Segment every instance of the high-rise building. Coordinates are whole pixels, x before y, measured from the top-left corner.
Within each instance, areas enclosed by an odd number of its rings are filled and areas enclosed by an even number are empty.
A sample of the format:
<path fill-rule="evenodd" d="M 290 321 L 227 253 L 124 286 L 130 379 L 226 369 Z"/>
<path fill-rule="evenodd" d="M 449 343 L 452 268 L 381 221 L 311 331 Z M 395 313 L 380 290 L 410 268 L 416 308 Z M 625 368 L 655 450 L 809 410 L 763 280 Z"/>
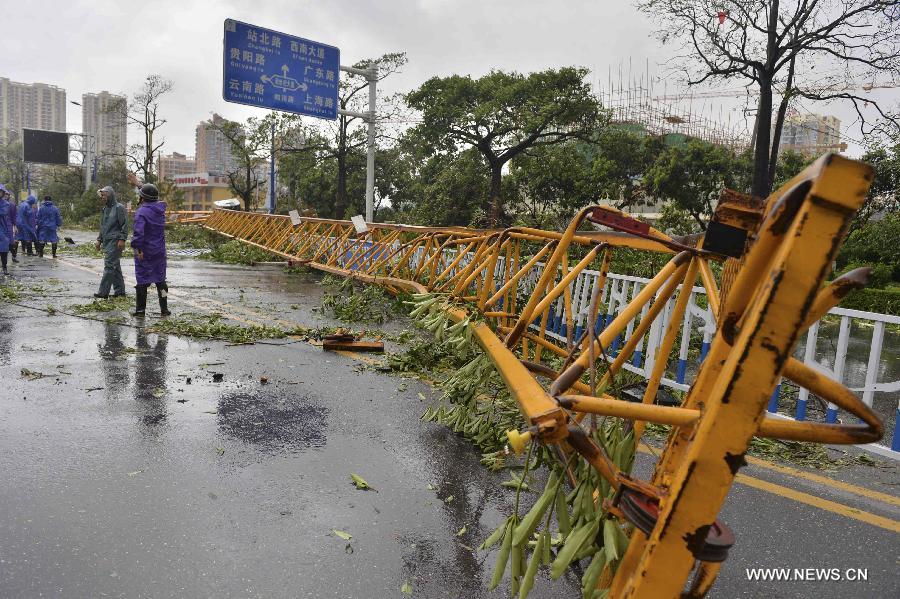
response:
<path fill-rule="evenodd" d="M 87 93 L 82 95 L 82 131 L 89 136 L 89 143 L 93 144 L 92 152 L 102 160 L 106 160 L 124 156 L 127 143 L 127 130 L 125 114 L 127 100 L 123 97 L 111 94 L 105 90 L 98 93 Z"/>
<path fill-rule="evenodd" d="M 0 141 L 6 142 L 13 138 L 21 138 L 23 128 L 39 129 L 55 131 L 66 131 L 66 93 L 64 89 L 44 83 L 26 83 L 14 82 L 7 78 L 0 77 Z"/>
<path fill-rule="evenodd" d="M 194 158 L 173 151 L 171 155 L 158 157 L 158 170 L 160 179 L 168 179 L 173 180 L 177 177 L 197 172 L 197 164 Z"/>
<path fill-rule="evenodd" d="M 840 133 L 840 120 L 833 116 L 828 116 L 810 113 L 801 115 L 797 111 L 793 111 L 786 116 L 781 133 L 779 145 L 779 153 L 790 150 L 803 154 L 810 157 L 815 157 L 828 152 L 844 151 L 846 144 L 841 144 Z"/>
<path fill-rule="evenodd" d="M 196 164 L 196 170 L 213 174 L 219 174 L 236 171 L 237 163 L 233 154 L 231 143 L 222 131 L 212 125 L 222 126 L 227 120 L 217 114 L 213 114 L 212 118 L 197 125 L 196 130 L 196 144 L 195 148 Z"/>

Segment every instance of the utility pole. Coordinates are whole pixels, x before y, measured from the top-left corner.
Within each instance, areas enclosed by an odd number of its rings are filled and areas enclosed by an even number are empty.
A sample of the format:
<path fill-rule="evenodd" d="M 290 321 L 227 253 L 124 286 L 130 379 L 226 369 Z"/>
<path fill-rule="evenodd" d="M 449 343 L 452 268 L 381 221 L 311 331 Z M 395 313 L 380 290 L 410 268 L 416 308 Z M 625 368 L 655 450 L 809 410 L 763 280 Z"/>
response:
<path fill-rule="evenodd" d="M 376 97 L 376 85 L 378 77 L 378 65 L 373 65 L 368 69 L 359 69 L 341 65 L 340 70 L 365 77 L 369 85 L 369 109 L 367 113 L 362 113 L 340 109 L 338 110 L 339 114 L 361 118 L 368 124 L 367 147 L 366 199 L 366 213 L 365 218 L 366 222 L 372 222 L 374 218 L 374 171 L 375 149 Z"/>
<path fill-rule="evenodd" d="M 369 115 L 368 124 L 367 157 L 366 198 L 366 222 L 373 222 L 374 218 L 374 175 L 375 141 L 376 99 L 376 86 L 378 75 L 378 71 L 377 66 L 373 65 L 370 69 L 369 79 Z"/>
<path fill-rule="evenodd" d="M 86 192 L 90 188 L 91 180 L 91 158 L 92 160 L 91 151 L 90 134 L 85 134 L 83 139 L 85 146 L 85 158 L 84 162 L 85 166 L 85 179 L 84 183 Z"/>
<path fill-rule="evenodd" d="M 85 192 L 90 188 L 91 180 L 91 145 L 90 141 L 94 136 L 86 132 L 82 132 L 81 134 L 69 134 L 72 135 L 80 135 L 82 138 L 82 152 L 84 160 L 84 180 Z M 83 114 L 84 112 L 84 108 L 82 104 L 74 100 L 70 100 L 69 102 L 74 105 L 81 107 Z"/>
<path fill-rule="evenodd" d="M 268 212 L 270 214 L 275 214 L 276 196 L 275 163 L 276 158 L 275 139 L 275 124 L 272 120 L 271 127 L 271 147 L 270 162 L 269 185 Z"/>

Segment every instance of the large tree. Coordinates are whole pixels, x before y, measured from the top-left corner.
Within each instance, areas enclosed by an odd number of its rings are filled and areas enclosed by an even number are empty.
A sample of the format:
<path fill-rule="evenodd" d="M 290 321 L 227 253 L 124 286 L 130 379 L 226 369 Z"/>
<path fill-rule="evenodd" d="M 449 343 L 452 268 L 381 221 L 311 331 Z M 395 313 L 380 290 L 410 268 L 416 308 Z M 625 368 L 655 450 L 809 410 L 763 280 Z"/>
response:
<path fill-rule="evenodd" d="M 720 192 L 724 188 L 740 188 L 739 182 L 746 166 L 742 164 L 740 156 L 735 156 L 729 149 L 696 139 L 690 139 L 684 144 L 669 147 L 659 155 L 645 175 L 646 192 L 657 199 L 673 201 L 676 207 L 689 213 L 700 228 L 705 230 L 708 219 L 712 214 Z"/>
<path fill-rule="evenodd" d="M 23 157 L 23 145 L 21 140 L 14 138 L 5 143 L 0 146 L 0 180 L 7 188 L 17 201 L 25 185 L 26 179 L 27 166 Z"/>
<path fill-rule="evenodd" d="M 595 201 L 602 196 L 605 180 L 597 176 L 587 144 L 574 140 L 563 143 L 532 148 L 510 162 L 510 178 L 518 190 L 515 210 L 518 221 L 525 225 L 540 228 L 556 229 L 564 227 L 566 223 L 579 208 Z"/>
<path fill-rule="evenodd" d="M 894 0 L 638 0 L 636 4 L 658 21 L 661 41 L 680 43 L 684 51 L 679 64 L 687 69 L 687 83 L 693 85 L 716 81 L 737 79 L 753 87 L 758 94 L 753 161 L 752 194 L 763 197 L 768 195 L 775 179 L 779 137 L 790 102 L 800 99 L 822 101 L 845 100 L 854 104 L 863 128 L 868 121 L 864 105 L 872 105 L 880 116 L 878 123 L 896 128 L 900 122 L 897 117 L 871 98 L 860 95 L 864 84 L 870 84 L 880 72 L 895 80 L 900 74 L 900 5 Z M 776 92 L 782 95 L 776 111 L 773 98 Z"/>
<path fill-rule="evenodd" d="M 665 151 L 666 142 L 664 137 L 637 133 L 618 126 L 611 126 L 601 133 L 594 144 L 588 147 L 592 154 L 592 176 L 598 183 L 600 196 L 610 199 L 617 208 L 627 210 L 653 200 L 646 194 L 644 179 L 647 170 L 652 166 L 659 155 Z"/>
<path fill-rule="evenodd" d="M 164 145 L 164 141 L 157 132 L 168 121 L 160 115 L 160 101 L 175 88 L 173 82 L 158 75 L 154 74 L 148 76 L 140 90 L 134 93 L 130 101 L 126 98 L 111 102 L 106 111 L 114 119 L 140 130 L 141 141 L 126 147 L 123 156 L 130 168 L 138 173 L 140 179 L 146 182 L 155 182 L 157 178 L 154 162 L 154 158 Z"/>
<path fill-rule="evenodd" d="M 367 122 L 361 115 L 369 113 L 369 83 L 366 77 L 357 73 L 342 72 L 339 87 L 338 108 L 354 114 L 341 113 L 335 121 L 321 126 L 316 144 L 308 143 L 307 150 L 325 160 L 334 161 L 336 180 L 333 208 L 323 215 L 340 219 L 345 217 L 349 207 L 355 203 L 351 193 L 351 178 L 356 176 L 360 166 L 356 159 L 361 153 L 365 155 L 367 140 Z M 380 94 L 377 83 L 400 70 L 407 62 L 406 53 L 387 53 L 378 58 L 362 60 L 351 66 L 355 69 L 362 70 L 377 69 L 376 90 Z M 397 97 L 379 95 L 377 102 L 376 143 L 382 142 L 390 133 L 388 125 L 393 121 L 400 107 Z"/>
<path fill-rule="evenodd" d="M 866 224 L 874 215 L 900 214 L 900 135 L 892 139 L 880 140 L 873 143 L 862 156 L 862 160 L 874 166 L 874 178 L 864 205 L 859 211 L 850 229 L 855 229 Z"/>
<path fill-rule="evenodd" d="M 271 155 L 271 141 L 270 124 L 264 119 L 250 117 L 243 123 L 224 119 L 212 118 L 204 125 L 220 132 L 228 140 L 234 165 L 224 171 L 233 192 L 243 200 L 244 209 L 255 210 L 257 206 L 257 191 L 265 180 L 263 172 L 265 168 L 266 159 Z"/>
<path fill-rule="evenodd" d="M 492 224 L 497 225 L 506 220 L 502 190 L 502 170 L 508 162 L 530 148 L 561 143 L 572 138 L 587 139 L 601 128 L 605 115 L 585 80 L 587 69 L 568 67 L 527 74 L 493 71 L 477 80 L 467 76 L 434 77 L 406 96 L 407 103 L 421 114 L 421 123 L 415 127 L 421 136 L 431 141 L 436 151 L 453 153 L 460 148 L 473 147 L 482 155 L 490 173 L 489 215 Z"/>

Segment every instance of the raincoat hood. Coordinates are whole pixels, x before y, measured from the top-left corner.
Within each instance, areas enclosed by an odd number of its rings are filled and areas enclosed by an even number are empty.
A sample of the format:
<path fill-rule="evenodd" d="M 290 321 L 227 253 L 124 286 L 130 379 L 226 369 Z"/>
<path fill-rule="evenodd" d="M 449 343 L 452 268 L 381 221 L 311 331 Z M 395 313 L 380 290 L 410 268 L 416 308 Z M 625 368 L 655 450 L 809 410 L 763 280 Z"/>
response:
<path fill-rule="evenodd" d="M 107 200 L 107 206 L 114 206 L 116 203 L 116 195 L 114 189 L 110 186 L 106 186 L 102 188 L 101 187 L 100 191 L 107 192 L 108 195 Z"/>
<path fill-rule="evenodd" d="M 32 195 L 29 195 L 26 200 L 27 203 L 31 205 L 33 205 L 37 203 L 37 199 Z"/>
<path fill-rule="evenodd" d="M 141 204 L 140 209 L 149 223 L 156 225 L 165 226 L 165 216 L 166 204 L 162 201 L 157 201 L 147 202 L 145 201 Z"/>

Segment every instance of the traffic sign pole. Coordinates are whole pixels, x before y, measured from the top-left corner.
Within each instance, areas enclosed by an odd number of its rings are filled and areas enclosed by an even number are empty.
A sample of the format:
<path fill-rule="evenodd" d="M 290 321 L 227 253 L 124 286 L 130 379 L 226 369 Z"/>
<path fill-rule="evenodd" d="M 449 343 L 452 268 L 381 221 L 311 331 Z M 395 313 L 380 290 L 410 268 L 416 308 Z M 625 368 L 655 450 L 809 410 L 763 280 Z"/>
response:
<path fill-rule="evenodd" d="M 367 142 L 366 203 L 366 222 L 374 222 L 374 171 L 375 149 L 376 97 L 376 85 L 378 77 L 378 67 L 374 65 L 368 69 L 360 69 L 341 65 L 340 70 L 349 73 L 364 76 L 369 83 L 369 110 L 366 114 L 338 108 L 338 114 L 360 118 L 368 123 Z"/>
<path fill-rule="evenodd" d="M 375 142 L 376 92 L 377 72 L 377 67 L 373 65 L 369 79 L 369 107 L 367 157 L 366 200 L 366 222 L 374 222 L 374 176 Z"/>
<path fill-rule="evenodd" d="M 271 154 L 270 158 L 269 195 L 268 210 L 269 214 L 275 214 L 276 198 L 276 187 L 275 162 L 276 158 L 275 141 L 275 124 L 273 120 L 271 124 Z"/>

